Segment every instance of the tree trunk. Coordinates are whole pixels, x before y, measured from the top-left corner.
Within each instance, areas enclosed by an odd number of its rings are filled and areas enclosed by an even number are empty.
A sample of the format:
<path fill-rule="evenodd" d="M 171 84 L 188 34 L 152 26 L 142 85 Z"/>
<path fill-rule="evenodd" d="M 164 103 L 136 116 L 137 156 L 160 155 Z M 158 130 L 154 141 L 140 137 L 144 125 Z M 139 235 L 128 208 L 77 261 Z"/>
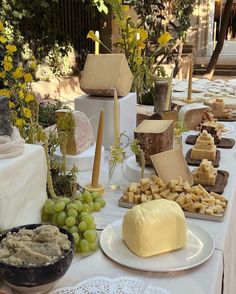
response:
<path fill-rule="evenodd" d="M 214 72 L 218 59 L 223 47 L 225 38 L 227 32 L 228 24 L 230 16 L 231 9 L 233 2 L 233 0 L 227 0 L 225 6 L 223 13 L 222 18 L 221 26 L 217 42 L 215 49 L 212 55 L 209 63 L 207 69 L 206 73 L 203 78 L 212 79 Z"/>

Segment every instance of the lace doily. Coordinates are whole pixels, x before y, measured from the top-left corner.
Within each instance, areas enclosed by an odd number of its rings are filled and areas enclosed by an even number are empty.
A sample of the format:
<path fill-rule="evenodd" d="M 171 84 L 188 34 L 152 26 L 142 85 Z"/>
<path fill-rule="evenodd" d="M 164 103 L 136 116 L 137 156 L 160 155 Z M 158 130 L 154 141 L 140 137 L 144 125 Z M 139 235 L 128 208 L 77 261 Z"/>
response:
<path fill-rule="evenodd" d="M 102 277 L 97 277 L 85 280 L 73 287 L 67 287 L 58 289 L 50 292 L 49 294 L 171 294 L 170 292 L 162 288 L 152 286 L 147 284 L 141 280 L 136 278 L 128 277 L 124 277 L 113 279 Z"/>

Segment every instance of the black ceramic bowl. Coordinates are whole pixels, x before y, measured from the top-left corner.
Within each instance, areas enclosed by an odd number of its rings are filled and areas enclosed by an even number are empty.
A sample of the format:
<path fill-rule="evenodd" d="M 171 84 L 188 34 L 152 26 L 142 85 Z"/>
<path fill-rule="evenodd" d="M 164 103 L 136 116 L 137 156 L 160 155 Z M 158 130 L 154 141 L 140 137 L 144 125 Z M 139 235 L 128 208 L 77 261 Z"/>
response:
<path fill-rule="evenodd" d="M 72 234 L 63 228 L 58 227 L 60 232 L 67 235 L 71 243 L 70 249 L 63 255 L 59 259 L 54 262 L 44 266 L 17 266 L 5 264 L 0 262 L 0 276 L 5 282 L 9 284 L 14 288 L 31 288 L 53 283 L 64 275 L 68 269 L 71 264 L 74 254 L 74 240 Z M 43 224 L 31 224 L 29 225 L 19 226 L 6 231 L 0 235 L 0 241 L 6 237 L 7 232 L 18 232 L 21 228 L 31 229 L 35 229 Z M 25 290 L 24 293 L 29 292 Z"/>

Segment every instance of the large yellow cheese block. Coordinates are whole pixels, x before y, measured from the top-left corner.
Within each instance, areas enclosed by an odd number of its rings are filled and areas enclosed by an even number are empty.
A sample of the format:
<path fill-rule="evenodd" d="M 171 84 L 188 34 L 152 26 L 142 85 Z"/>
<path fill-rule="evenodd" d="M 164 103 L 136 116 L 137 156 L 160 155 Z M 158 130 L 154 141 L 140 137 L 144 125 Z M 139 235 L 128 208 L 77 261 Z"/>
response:
<path fill-rule="evenodd" d="M 123 238 L 128 248 L 135 254 L 141 257 L 147 257 L 175 250 L 184 247 L 186 244 L 186 223 L 184 213 L 178 204 L 173 201 L 162 199 L 148 202 L 135 206 L 127 212 L 123 219 L 122 228 L 122 232 Z"/>
<path fill-rule="evenodd" d="M 118 96 L 126 96 L 130 92 L 133 82 L 133 76 L 129 68 L 127 60 L 124 54 L 98 54 L 100 55 L 88 54 L 83 71 L 80 83 L 80 87 L 86 94 L 98 96 L 114 96 L 114 88 L 117 90 Z"/>

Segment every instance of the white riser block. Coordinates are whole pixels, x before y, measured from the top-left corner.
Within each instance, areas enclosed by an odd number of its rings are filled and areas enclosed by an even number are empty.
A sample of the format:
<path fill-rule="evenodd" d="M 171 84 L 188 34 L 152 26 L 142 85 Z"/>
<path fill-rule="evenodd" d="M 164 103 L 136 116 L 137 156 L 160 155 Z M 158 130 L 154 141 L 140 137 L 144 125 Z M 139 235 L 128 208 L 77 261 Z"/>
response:
<path fill-rule="evenodd" d="M 92 170 L 93 166 L 95 151 L 96 144 L 95 144 L 83 152 L 79 154 L 74 156 L 72 155 L 66 155 L 66 168 L 68 171 L 75 167 L 80 171 Z M 54 156 L 55 158 L 59 163 L 62 159 L 62 154 L 59 147 L 55 150 Z M 105 151 L 103 146 L 102 145 L 101 158 L 101 163 L 99 164 L 103 165 L 105 160 Z"/>
<path fill-rule="evenodd" d="M 114 102 L 113 97 L 98 97 L 86 95 L 83 95 L 75 99 L 75 109 L 84 112 L 88 116 L 91 121 L 95 136 L 96 136 L 97 132 L 98 123 L 100 110 L 103 109 L 104 111 L 104 127 L 105 125 L 104 133 L 103 144 L 106 150 L 114 143 Z M 119 98 L 120 116 L 120 132 L 126 131 L 126 134 L 132 141 L 133 137 L 133 132 L 136 127 L 136 93 L 130 93 L 126 96 Z M 123 137 L 122 142 L 125 146 L 128 140 Z"/>
<path fill-rule="evenodd" d="M 126 178 L 131 182 L 139 182 L 141 178 L 141 166 L 136 162 L 136 158 L 134 155 L 126 159 L 124 167 L 124 173 Z M 144 178 L 148 178 L 155 174 L 155 172 L 153 168 L 151 167 L 145 167 L 144 172 Z"/>

